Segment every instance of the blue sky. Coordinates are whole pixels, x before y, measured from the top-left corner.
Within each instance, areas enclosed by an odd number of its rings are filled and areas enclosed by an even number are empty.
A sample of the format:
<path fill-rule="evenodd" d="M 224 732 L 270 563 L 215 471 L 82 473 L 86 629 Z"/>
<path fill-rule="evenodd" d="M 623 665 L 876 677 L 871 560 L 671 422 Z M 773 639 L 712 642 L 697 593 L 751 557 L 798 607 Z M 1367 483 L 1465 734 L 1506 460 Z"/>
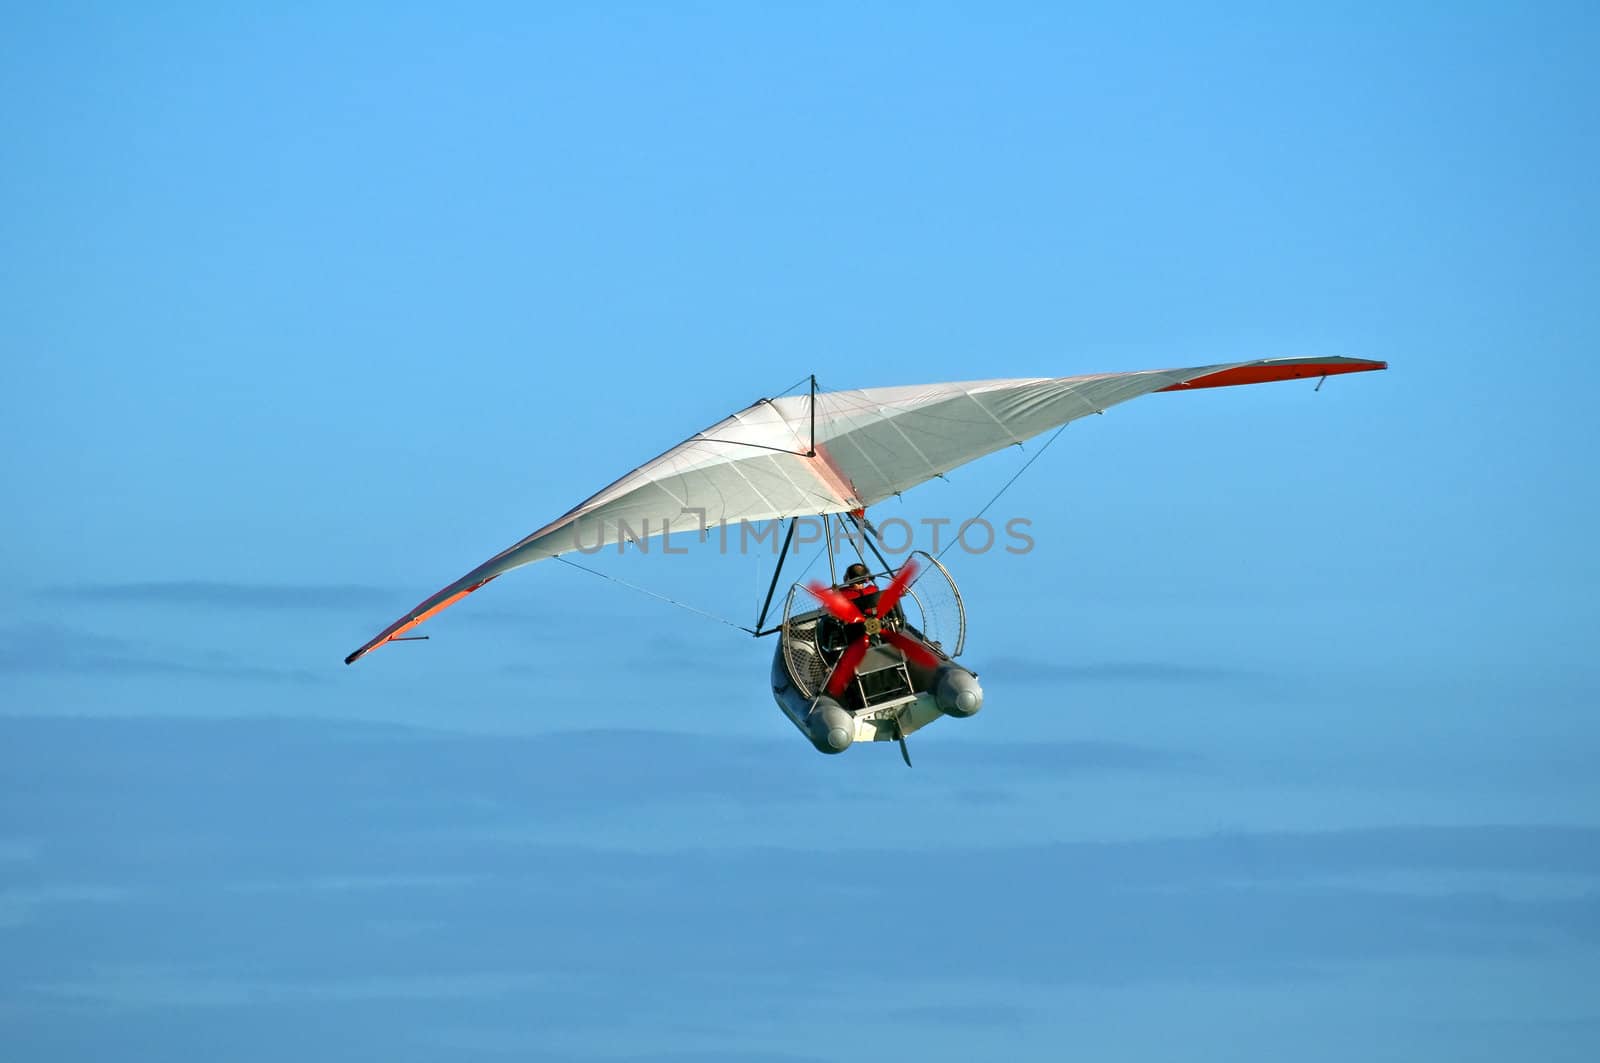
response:
<path fill-rule="evenodd" d="M 1600 1047 L 1600 871 L 1596 452 L 1599 20 L 1586 4 L 1254 6 L 848 5 L 152 7 L 61 5 L 12 11 L 0 50 L 0 476 L 10 500 L 0 565 L 0 1040 L 17 1059 L 407 1059 L 850 1060 L 882 1058 L 1592 1059 Z M 914 736 L 914 772 L 887 746 L 816 756 L 769 701 L 768 645 L 554 564 L 516 572 L 428 625 L 433 638 L 344 667 L 340 658 L 416 601 L 649 456 L 808 372 L 829 388 L 1163 367 L 1307 353 L 1388 359 L 1389 373 L 1144 399 L 1070 427 L 994 511 L 1033 521 L 1034 552 L 956 558 L 987 707 Z M 609 557 L 607 570 L 748 623 L 771 559 Z M 910 520 L 975 512 L 1029 455 L 1005 452 L 881 508 Z"/>

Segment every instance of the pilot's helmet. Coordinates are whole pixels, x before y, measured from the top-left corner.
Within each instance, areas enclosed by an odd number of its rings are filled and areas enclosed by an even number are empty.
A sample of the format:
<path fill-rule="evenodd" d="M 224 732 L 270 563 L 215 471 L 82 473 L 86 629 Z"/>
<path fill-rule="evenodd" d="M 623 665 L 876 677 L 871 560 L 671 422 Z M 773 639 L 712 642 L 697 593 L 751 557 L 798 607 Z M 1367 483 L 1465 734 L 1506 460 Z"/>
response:
<path fill-rule="evenodd" d="M 850 565 L 845 571 L 845 582 L 850 583 L 864 582 L 870 579 L 870 572 L 865 564 L 858 562 Z"/>

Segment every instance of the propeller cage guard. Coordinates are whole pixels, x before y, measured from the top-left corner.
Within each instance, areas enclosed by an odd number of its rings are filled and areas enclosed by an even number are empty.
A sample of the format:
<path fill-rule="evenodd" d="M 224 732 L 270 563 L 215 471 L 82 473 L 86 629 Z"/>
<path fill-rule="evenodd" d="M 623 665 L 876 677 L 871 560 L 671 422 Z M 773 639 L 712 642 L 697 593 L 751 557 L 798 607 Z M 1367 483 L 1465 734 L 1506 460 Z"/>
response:
<path fill-rule="evenodd" d="M 959 657 L 964 647 L 966 624 L 964 603 L 953 577 L 939 561 L 924 551 L 913 551 L 902 564 L 914 561 L 920 569 L 899 603 L 909 630 L 950 658 Z M 781 655 L 791 681 L 806 699 L 813 699 L 822 694 L 841 645 L 824 644 L 829 626 L 821 622 L 828 614 L 820 601 L 801 582 L 792 585 L 786 598 L 780 635 Z M 872 578 L 882 586 L 894 576 L 892 571 L 873 572 Z M 876 635 L 883 621 L 869 616 L 867 625 L 868 633 Z"/>

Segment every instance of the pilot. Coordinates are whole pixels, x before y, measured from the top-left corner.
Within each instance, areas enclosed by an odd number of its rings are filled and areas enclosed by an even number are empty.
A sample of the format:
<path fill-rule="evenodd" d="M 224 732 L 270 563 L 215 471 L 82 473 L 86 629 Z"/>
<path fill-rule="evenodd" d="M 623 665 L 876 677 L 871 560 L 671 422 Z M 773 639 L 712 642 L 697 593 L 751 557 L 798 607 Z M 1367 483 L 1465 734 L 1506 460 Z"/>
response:
<path fill-rule="evenodd" d="M 872 579 L 869 570 L 865 564 L 858 562 L 852 564 L 846 569 L 844 582 L 841 588 L 841 593 L 865 613 L 870 609 L 875 609 L 877 603 L 879 591 Z"/>

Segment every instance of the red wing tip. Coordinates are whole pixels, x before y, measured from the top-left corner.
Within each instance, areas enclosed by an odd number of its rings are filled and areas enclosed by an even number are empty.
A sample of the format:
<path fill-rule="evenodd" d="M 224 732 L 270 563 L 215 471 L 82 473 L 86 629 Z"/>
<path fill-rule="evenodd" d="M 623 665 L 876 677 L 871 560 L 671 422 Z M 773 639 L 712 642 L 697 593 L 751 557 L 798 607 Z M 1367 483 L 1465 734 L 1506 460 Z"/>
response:
<path fill-rule="evenodd" d="M 1252 363 L 1210 373 L 1160 389 L 1169 392 L 1302 379 L 1313 379 L 1344 374 L 1388 369 L 1388 362 L 1340 357 L 1324 359 L 1295 359 Z"/>

